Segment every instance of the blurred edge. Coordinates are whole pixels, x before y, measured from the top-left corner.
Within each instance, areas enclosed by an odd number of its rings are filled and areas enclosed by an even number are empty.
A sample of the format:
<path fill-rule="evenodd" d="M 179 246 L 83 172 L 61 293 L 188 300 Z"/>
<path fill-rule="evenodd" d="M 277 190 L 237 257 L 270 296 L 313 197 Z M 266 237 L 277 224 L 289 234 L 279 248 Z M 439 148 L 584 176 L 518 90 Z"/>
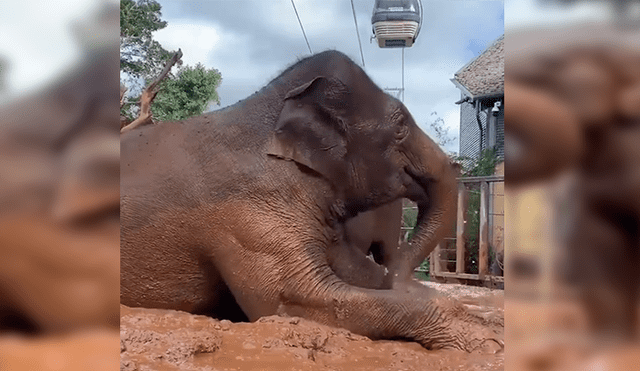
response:
<path fill-rule="evenodd" d="M 87 9 L 87 13 L 64 25 L 79 45 L 80 58 L 45 85 L 25 95 L 0 94 L 5 100 L 0 108 L 0 299 L 0 370 L 115 370 L 119 364 L 119 22 L 118 2 L 93 0 L 64 5 Z M 20 60 L 20 50 L 0 50 L 0 89 L 6 88 L 7 71 L 25 62 Z M 15 5 L 21 7 L 45 7 L 44 1 L 29 1 Z M 39 38 L 33 43 L 46 42 L 46 38 Z M 24 21 L 25 30 L 34 25 Z"/>
<path fill-rule="evenodd" d="M 640 214 L 640 150 L 640 1 L 539 1 L 537 12 L 522 12 L 531 1 L 512 0 L 505 3 L 506 19 L 517 11 L 530 17 L 520 25 L 512 21 L 505 34 L 505 88 L 507 92 L 505 111 L 505 151 L 507 159 L 505 201 L 506 239 L 505 272 L 506 370 L 528 370 L 640 370 L 640 346 L 636 335 L 640 332 L 640 305 L 637 301 L 640 287 L 640 241 L 638 237 Z M 630 6 L 622 20 L 616 17 L 621 6 Z M 629 342 L 619 337 L 634 333 L 637 340 Z M 629 317 L 630 305 L 634 306 L 635 320 Z"/>

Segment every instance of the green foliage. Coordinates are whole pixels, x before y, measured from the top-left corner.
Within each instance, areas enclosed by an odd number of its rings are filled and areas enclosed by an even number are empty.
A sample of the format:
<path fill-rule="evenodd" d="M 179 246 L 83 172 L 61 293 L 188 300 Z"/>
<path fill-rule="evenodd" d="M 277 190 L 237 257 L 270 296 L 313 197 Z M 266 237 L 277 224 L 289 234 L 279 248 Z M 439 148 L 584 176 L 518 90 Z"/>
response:
<path fill-rule="evenodd" d="M 469 191 L 467 214 L 467 226 L 466 233 L 467 231 L 466 248 L 466 260 L 465 264 L 467 272 L 477 274 L 479 271 L 478 261 L 479 257 L 479 235 L 480 215 L 479 211 L 480 207 L 480 193 L 479 189 L 473 189 Z"/>
<path fill-rule="evenodd" d="M 499 160 L 497 156 L 497 152 L 495 147 L 491 147 L 482 151 L 481 155 L 471 168 L 469 172 L 469 176 L 489 176 L 494 174 L 496 165 L 498 164 Z"/>
<path fill-rule="evenodd" d="M 471 158 L 463 156 L 456 156 L 452 160 L 462 165 L 462 177 L 483 176 L 489 176 L 494 174 L 496 165 L 500 162 L 500 160 L 497 155 L 497 151 L 495 147 L 491 147 L 482 151 L 478 159 L 471 161 Z"/>
<path fill-rule="evenodd" d="M 130 88 L 134 86 L 147 85 L 159 76 L 165 65 L 174 53 L 163 48 L 157 41 L 153 40 L 153 32 L 165 28 L 168 22 L 161 20 L 161 6 L 156 0 L 120 0 L 120 69 L 128 78 L 129 92 L 138 90 Z M 194 67 L 186 66 L 181 67 L 176 74 L 169 74 L 159 85 L 160 89 L 152 105 L 151 110 L 155 119 L 162 120 L 180 120 L 199 115 L 204 112 L 209 102 L 213 101 L 219 104 L 219 97 L 216 91 L 222 80 L 220 72 L 215 69 L 208 69 L 199 64 Z M 133 102 L 140 100 L 137 98 L 126 103 L 121 109 L 121 115 L 131 120 L 137 115 L 137 107 Z M 177 66 L 181 66 L 180 60 Z"/>
<path fill-rule="evenodd" d="M 413 228 L 409 230 L 407 238 L 409 240 L 412 238 L 415 232 L 415 227 L 417 223 L 418 210 L 408 206 L 415 206 L 414 202 L 409 204 L 403 203 L 404 208 L 403 209 L 403 226 Z M 420 269 L 425 270 L 425 272 L 414 272 L 415 278 L 426 281 L 430 281 L 429 270 L 429 262 L 426 258 L 420 266 Z"/>
<path fill-rule="evenodd" d="M 160 4 L 153 0 L 120 0 L 120 35 L 130 37 L 151 38 L 151 33 L 167 26 L 167 22 L 160 19 L 161 13 L 161 8 Z"/>
<path fill-rule="evenodd" d="M 403 210 L 403 221 L 404 221 L 403 225 L 406 227 L 415 228 L 417 221 L 418 210 L 416 209 L 410 208 L 406 208 L 404 209 Z M 410 229 L 412 230 L 409 230 L 408 239 L 412 238 L 414 234 L 414 229 Z"/>
<path fill-rule="evenodd" d="M 161 85 L 161 90 L 154 101 L 152 109 L 154 117 L 161 121 L 176 120 L 181 120 L 201 114 L 206 108 L 208 103 L 212 101 L 219 103 L 219 98 L 216 90 L 220 84 L 222 80 L 221 74 L 215 69 L 206 69 L 202 64 L 198 64 L 194 67 L 186 66 L 180 69 L 176 77 L 164 80 Z"/>
<path fill-rule="evenodd" d="M 120 69 L 134 79 L 142 79 L 149 82 L 162 71 L 165 62 L 173 53 L 165 49 L 156 41 L 152 37 L 152 32 L 165 28 L 167 23 L 161 20 L 161 5 L 154 0 L 121 0 L 120 5 Z"/>
<path fill-rule="evenodd" d="M 423 271 L 414 272 L 414 277 L 417 279 L 425 281 L 430 281 L 429 266 L 429 260 L 425 259 L 418 268 Z"/>

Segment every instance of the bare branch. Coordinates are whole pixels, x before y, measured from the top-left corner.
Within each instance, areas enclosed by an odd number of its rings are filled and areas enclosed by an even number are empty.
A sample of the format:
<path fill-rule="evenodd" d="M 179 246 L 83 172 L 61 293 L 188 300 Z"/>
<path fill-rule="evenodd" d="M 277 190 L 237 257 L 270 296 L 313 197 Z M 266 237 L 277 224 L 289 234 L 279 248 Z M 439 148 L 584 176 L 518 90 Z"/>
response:
<path fill-rule="evenodd" d="M 151 104 L 158 92 L 156 88 L 159 83 L 166 77 L 173 66 L 179 61 L 183 54 L 180 48 L 167 62 L 163 70 L 160 74 L 143 92 L 140 99 L 140 112 L 138 117 L 133 122 L 121 128 L 121 134 L 133 129 L 144 124 L 152 123 Z M 121 105 L 122 103 L 122 94 L 121 96 Z"/>
<path fill-rule="evenodd" d="M 122 84 L 120 86 L 120 107 L 121 109 L 124 104 L 124 102 L 125 94 L 128 89 Z"/>

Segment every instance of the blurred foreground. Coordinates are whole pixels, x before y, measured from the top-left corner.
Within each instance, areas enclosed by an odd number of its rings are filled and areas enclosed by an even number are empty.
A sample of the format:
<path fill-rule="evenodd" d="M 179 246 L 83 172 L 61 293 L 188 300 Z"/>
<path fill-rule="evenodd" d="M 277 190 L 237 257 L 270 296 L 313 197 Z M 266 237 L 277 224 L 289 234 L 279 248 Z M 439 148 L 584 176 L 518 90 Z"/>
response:
<path fill-rule="evenodd" d="M 0 298 L 0 369 L 5 370 L 111 370 L 118 368 L 119 352 L 119 87 L 118 79 L 119 51 L 116 30 L 118 26 L 117 5 L 104 7 L 81 26 L 82 59 L 71 69 L 40 91 L 3 104 L 0 108 Z"/>
<path fill-rule="evenodd" d="M 507 33 L 505 41 L 507 51 L 505 88 L 507 92 L 506 121 L 506 265 L 505 270 L 506 370 L 640 370 L 640 29 L 631 27 L 620 28 L 604 23 L 547 29 L 536 29 Z"/>

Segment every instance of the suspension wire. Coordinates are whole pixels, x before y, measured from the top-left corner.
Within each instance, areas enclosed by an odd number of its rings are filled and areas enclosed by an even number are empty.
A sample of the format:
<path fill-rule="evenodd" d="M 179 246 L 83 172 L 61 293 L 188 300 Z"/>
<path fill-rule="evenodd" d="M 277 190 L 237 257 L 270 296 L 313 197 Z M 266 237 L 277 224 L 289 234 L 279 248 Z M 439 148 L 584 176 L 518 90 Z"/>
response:
<path fill-rule="evenodd" d="M 404 52 L 405 48 L 403 46 L 402 49 L 402 60 L 401 64 L 402 72 L 402 84 L 401 91 L 402 97 L 401 101 L 404 102 L 404 64 Z"/>
<path fill-rule="evenodd" d="M 303 26 L 293 0 L 291 0 L 291 2 L 297 18 L 299 22 L 304 37 L 309 50 L 310 54 L 313 54 L 305 32 Z"/>
<path fill-rule="evenodd" d="M 355 10 L 353 0 L 351 0 L 351 3 L 354 21 L 356 29 L 356 32 L 358 40 L 360 51 L 361 56 L 362 60 L 363 68 L 365 67 L 365 63 L 363 53 L 360 36 L 359 34 L 358 27 Z"/>

